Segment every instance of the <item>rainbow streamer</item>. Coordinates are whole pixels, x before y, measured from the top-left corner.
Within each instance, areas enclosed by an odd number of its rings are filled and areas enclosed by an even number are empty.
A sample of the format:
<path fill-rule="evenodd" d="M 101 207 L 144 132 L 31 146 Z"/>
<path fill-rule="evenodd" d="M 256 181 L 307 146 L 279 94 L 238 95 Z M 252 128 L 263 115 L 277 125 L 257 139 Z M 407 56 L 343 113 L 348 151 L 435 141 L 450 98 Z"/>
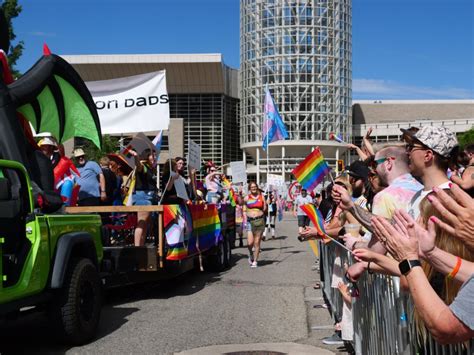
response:
<path fill-rule="evenodd" d="M 308 155 L 292 172 L 298 181 L 306 190 L 311 191 L 319 184 L 330 171 L 329 167 L 324 159 L 323 155 L 321 153 L 319 148 L 316 148 L 313 152 Z"/>
<path fill-rule="evenodd" d="M 325 243 L 327 243 L 331 241 L 330 237 L 329 237 L 325 231 L 324 224 L 324 220 L 319 210 L 312 204 L 306 204 L 301 206 L 301 208 L 310 219 L 317 231 L 318 235 L 320 235 Z"/>

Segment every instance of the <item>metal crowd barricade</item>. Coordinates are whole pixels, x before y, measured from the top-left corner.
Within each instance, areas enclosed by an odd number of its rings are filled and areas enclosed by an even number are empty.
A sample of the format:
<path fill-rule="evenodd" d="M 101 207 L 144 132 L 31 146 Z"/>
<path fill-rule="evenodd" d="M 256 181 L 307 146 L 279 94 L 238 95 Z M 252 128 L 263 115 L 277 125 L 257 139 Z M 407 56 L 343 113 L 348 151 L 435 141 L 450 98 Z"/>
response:
<path fill-rule="evenodd" d="M 352 313 L 354 332 L 353 342 L 356 353 L 361 355 L 372 354 L 433 354 L 437 355 L 474 354 L 474 341 L 443 346 L 435 342 L 429 333 L 423 347 L 418 344 L 416 330 L 413 319 L 414 308 L 407 293 L 400 292 L 399 278 L 377 274 L 370 275 L 365 273 L 357 282 L 360 293 L 360 297 L 352 299 Z M 349 266 L 354 262 L 349 253 L 338 246 L 334 243 L 324 244 L 320 242 L 319 248 L 320 252 L 320 261 L 324 280 L 322 288 L 326 298 L 330 305 L 332 315 L 341 320 L 342 308 L 342 299 L 337 288 L 331 288 L 331 283 L 335 259 L 339 254 L 342 267 L 346 261 Z"/>

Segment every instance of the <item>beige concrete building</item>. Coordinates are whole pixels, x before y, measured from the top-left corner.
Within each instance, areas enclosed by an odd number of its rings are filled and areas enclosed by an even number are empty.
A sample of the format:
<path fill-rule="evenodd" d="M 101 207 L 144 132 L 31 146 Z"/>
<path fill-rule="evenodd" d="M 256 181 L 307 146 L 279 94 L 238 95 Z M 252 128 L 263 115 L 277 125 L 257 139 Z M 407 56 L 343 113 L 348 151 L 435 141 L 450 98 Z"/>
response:
<path fill-rule="evenodd" d="M 374 101 L 366 100 L 361 101 L 354 101 L 352 109 L 352 129 L 353 143 L 360 145 L 363 136 L 371 126 L 373 129 L 372 137 L 375 142 L 384 142 L 390 140 L 395 140 L 400 138 L 400 128 L 407 128 L 412 126 L 419 127 L 427 125 L 439 125 L 447 127 L 455 133 L 462 133 L 474 127 L 474 100 L 378 100 Z"/>

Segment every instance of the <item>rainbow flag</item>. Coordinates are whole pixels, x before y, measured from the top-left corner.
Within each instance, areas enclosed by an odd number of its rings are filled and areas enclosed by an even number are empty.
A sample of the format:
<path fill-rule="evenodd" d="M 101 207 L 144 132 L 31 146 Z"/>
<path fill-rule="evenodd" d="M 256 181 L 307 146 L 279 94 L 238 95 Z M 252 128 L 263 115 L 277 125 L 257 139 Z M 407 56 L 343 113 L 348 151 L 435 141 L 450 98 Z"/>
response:
<path fill-rule="evenodd" d="M 318 147 L 303 160 L 292 172 L 300 184 L 310 193 L 324 178 L 330 171 L 329 167 L 326 162 Z"/>
<path fill-rule="evenodd" d="M 332 140 L 334 140 L 340 143 L 345 143 L 341 135 L 339 134 L 336 135 L 335 133 L 330 133 L 329 139 Z"/>
<path fill-rule="evenodd" d="M 189 205 L 188 207 L 192 217 L 193 231 L 188 247 L 188 253 L 190 255 L 207 250 L 214 246 L 218 246 L 218 242 L 222 240 L 220 219 L 218 210 L 216 205 Z"/>
<path fill-rule="evenodd" d="M 301 206 L 301 208 L 310 219 L 313 224 L 315 227 L 318 233 L 322 238 L 325 243 L 327 243 L 331 241 L 330 237 L 329 237 L 325 231 L 324 224 L 324 220 L 319 210 L 312 204 L 306 204 Z"/>
<path fill-rule="evenodd" d="M 237 203 L 237 200 L 234 189 L 233 189 L 231 184 L 229 180 L 225 177 L 223 177 L 222 180 L 224 187 L 226 187 L 229 191 L 229 200 L 232 207 L 235 207 Z"/>
<path fill-rule="evenodd" d="M 163 224 L 167 245 L 168 243 L 168 250 L 166 258 L 168 260 L 182 260 L 188 256 L 188 250 L 187 245 L 192 232 L 192 223 L 191 216 L 186 206 L 176 205 L 163 205 Z"/>

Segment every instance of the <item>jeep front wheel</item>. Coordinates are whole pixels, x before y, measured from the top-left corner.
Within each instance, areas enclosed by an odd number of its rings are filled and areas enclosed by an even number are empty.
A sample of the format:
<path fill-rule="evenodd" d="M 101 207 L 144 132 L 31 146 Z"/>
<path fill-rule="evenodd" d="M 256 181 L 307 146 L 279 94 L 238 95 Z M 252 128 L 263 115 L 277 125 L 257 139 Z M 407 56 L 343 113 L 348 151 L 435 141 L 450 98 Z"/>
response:
<path fill-rule="evenodd" d="M 94 336 L 99 322 L 101 309 L 102 297 L 102 293 L 100 279 L 96 268 L 90 260 L 84 258 L 82 259 L 74 259 L 70 265 L 66 274 L 63 287 L 59 292 L 51 307 L 52 315 L 58 329 L 66 342 L 77 345 L 83 344 L 91 340 Z"/>

